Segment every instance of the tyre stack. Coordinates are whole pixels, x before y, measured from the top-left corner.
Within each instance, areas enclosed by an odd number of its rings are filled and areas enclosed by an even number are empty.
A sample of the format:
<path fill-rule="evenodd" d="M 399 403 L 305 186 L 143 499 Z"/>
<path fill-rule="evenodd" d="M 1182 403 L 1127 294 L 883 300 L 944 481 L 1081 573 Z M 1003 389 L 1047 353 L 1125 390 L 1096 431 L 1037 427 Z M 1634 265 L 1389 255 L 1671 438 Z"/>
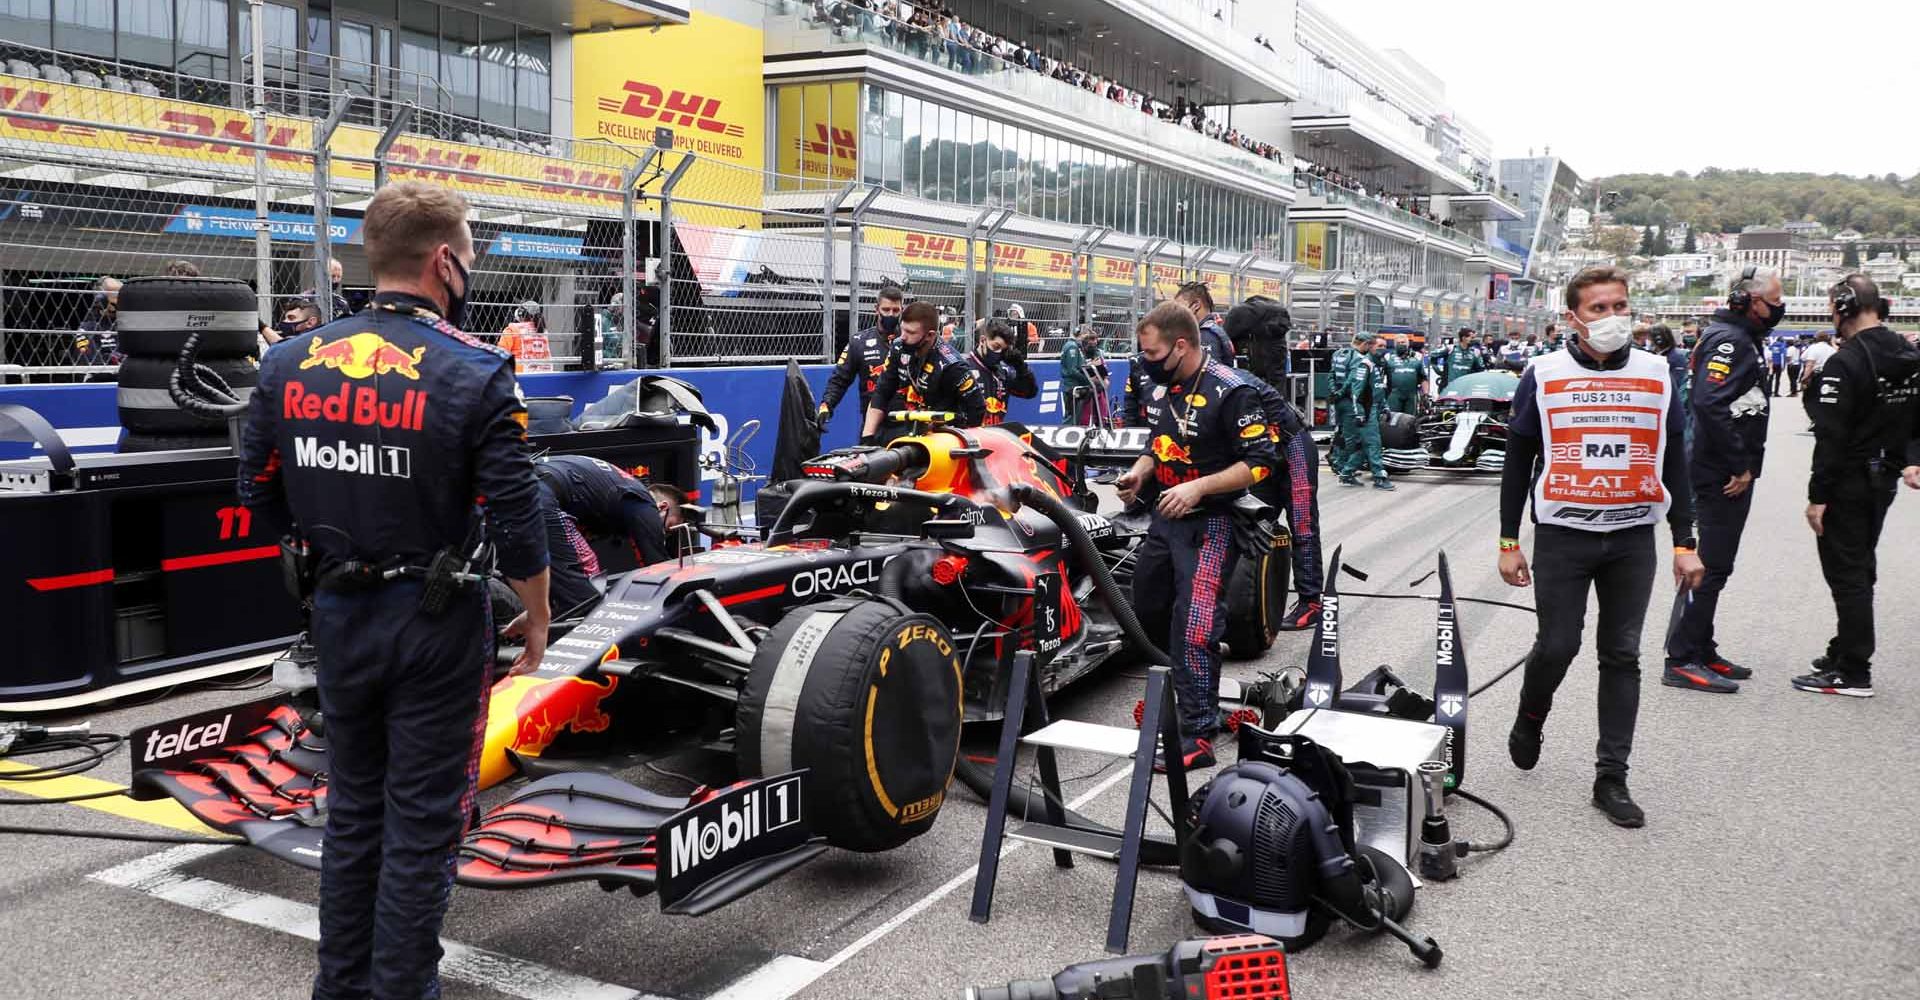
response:
<path fill-rule="evenodd" d="M 169 380 L 190 335 L 199 332 L 196 363 L 222 378 L 243 401 L 258 382 L 258 317 L 254 293 L 245 282 L 221 278 L 148 277 L 128 280 L 120 291 L 117 333 L 123 358 L 118 375 L 117 406 L 123 433 L 119 447 L 121 453 L 229 446 L 226 423 L 208 420 L 178 408 L 170 396 Z"/>

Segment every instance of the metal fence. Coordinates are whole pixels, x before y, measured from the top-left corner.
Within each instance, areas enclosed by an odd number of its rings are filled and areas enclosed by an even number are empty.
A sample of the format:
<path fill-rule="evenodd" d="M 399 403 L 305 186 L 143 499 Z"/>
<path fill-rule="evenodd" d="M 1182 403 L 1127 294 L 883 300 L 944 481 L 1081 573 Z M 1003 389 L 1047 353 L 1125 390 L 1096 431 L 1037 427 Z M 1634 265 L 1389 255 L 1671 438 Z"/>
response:
<path fill-rule="evenodd" d="M 679 149 L 632 148 L 599 141 L 502 139 L 488 124 L 419 115 L 405 102 L 313 92 L 235 107 L 184 100 L 188 84 L 131 91 L 21 75 L 34 67 L 7 63 L 0 78 L 15 94 L 0 112 L 0 374 L 49 380 L 107 377 L 113 366 L 114 287 L 127 277 L 177 272 L 223 276 L 252 282 L 267 326 L 296 303 L 311 302 L 324 318 L 363 305 L 371 285 L 359 239 L 360 217 L 375 190 L 398 179 L 424 179 L 460 190 L 470 201 L 477 249 L 467 326 L 478 335 L 545 331 L 551 358 L 522 360 L 533 368 L 830 360 L 851 331 L 871 324 L 877 293 L 890 283 L 941 308 L 961 345 L 984 318 L 1006 316 L 1038 338 L 1037 353 L 1053 354 L 1074 330 L 1091 324 L 1114 349 L 1127 349 L 1138 317 L 1186 280 L 1206 281 L 1220 311 L 1256 294 L 1290 302 L 1298 275 L 1286 261 L 1024 217 L 1006 208 L 927 202 L 858 183 L 753 170 Z M 1338 326 L 1336 300 L 1319 296 L 1317 325 Z M 206 91 L 231 92 L 226 81 L 207 81 Z"/>

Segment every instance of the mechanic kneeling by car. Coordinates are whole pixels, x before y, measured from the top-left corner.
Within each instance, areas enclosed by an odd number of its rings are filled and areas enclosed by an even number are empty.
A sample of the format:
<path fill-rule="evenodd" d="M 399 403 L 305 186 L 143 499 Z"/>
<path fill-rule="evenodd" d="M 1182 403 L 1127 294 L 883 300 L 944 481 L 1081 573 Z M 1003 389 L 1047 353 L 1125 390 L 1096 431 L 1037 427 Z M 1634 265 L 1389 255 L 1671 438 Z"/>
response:
<path fill-rule="evenodd" d="M 453 854 L 473 807 L 493 653 L 481 542 L 490 540 L 502 572 L 530 614 L 515 673 L 533 672 L 543 660 L 548 624 L 548 556 L 526 435 L 527 415 L 509 354 L 460 330 L 475 252 L 463 197 L 419 181 L 383 186 L 364 212 L 364 247 L 377 288 L 371 308 L 287 340 L 264 357 L 243 432 L 238 465 L 240 500 L 266 524 L 304 539 L 313 563 L 311 637 L 319 656 L 317 692 L 327 723 L 327 808 L 319 899 L 317 999 L 438 997 L 439 931 L 453 881 Z"/>
<path fill-rule="evenodd" d="M 1139 363 L 1155 385 L 1143 404 L 1151 436 L 1149 449 L 1117 483 L 1120 500 L 1131 505 L 1139 497 L 1155 504 L 1151 526 L 1138 551 L 1133 578 L 1133 604 L 1149 636 L 1163 637 L 1172 664 L 1182 739 L 1181 752 L 1187 767 L 1213 767 L 1212 743 L 1220 727 L 1218 700 L 1220 648 L 1227 622 L 1226 591 L 1237 554 L 1231 503 L 1249 488 L 1271 476 L 1278 463 L 1277 449 L 1266 425 L 1257 391 L 1241 373 L 1207 357 L 1193 313 L 1180 304 L 1161 303 L 1139 323 Z"/>
<path fill-rule="evenodd" d="M 640 566 L 664 561 L 672 556 L 661 506 L 646 482 L 602 460 L 578 455 L 546 455 L 536 461 L 542 514 L 546 526 L 550 559 L 550 607 L 556 617 L 596 600 L 600 593 L 591 580 L 601 572 L 597 556 L 589 541 L 593 538 L 624 538 L 630 542 Z"/>

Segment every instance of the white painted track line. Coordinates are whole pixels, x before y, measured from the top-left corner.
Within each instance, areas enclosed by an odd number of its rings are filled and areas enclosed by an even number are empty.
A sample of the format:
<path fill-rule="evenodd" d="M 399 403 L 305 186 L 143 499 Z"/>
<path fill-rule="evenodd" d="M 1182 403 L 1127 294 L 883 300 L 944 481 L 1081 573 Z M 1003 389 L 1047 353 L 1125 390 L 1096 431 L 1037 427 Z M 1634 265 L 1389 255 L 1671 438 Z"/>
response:
<path fill-rule="evenodd" d="M 150 855 L 89 875 L 95 881 L 143 893 L 182 906 L 308 940 L 318 940 L 318 910 L 312 905 L 226 885 L 178 871 L 183 866 L 226 849 L 218 846 L 184 845 Z M 664 1000 L 668 999 L 557 970 L 526 960 L 443 939 L 444 955 L 440 965 L 441 976 L 526 1000 Z"/>

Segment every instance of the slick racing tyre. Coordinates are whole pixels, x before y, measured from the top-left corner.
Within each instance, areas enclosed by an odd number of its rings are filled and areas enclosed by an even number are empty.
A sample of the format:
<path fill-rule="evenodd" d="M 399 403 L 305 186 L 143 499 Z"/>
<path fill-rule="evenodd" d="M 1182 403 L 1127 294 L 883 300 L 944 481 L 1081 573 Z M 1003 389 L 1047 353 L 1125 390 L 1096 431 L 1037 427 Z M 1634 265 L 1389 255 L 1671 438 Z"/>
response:
<path fill-rule="evenodd" d="M 128 279 L 119 293 L 116 325 L 119 348 L 126 355 L 176 359 L 192 332 L 198 331 L 197 356 L 203 363 L 210 358 L 237 358 L 258 353 L 259 315 L 254 294 L 246 283 L 230 279 L 152 277 Z"/>
<path fill-rule="evenodd" d="M 739 696 L 736 721 L 736 752 L 741 776 L 766 776 L 808 768 L 806 815 L 814 831 L 841 849 L 873 853 L 894 848 L 930 829 L 942 805 L 958 754 L 962 718 L 961 673 L 956 644 L 938 620 L 888 600 L 843 598 L 791 610 L 760 643 Z"/>
<path fill-rule="evenodd" d="M 1381 445 L 1383 449 L 1394 450 L 1402 450 L 1420 447 L 1418 420 L 1414 415 L 1396 412 L 1388 412 L 1381 417 Z"/>
<path fill-rule="evenodd" d="M 1283 547 L 1271 549 L 1256 559 L 1244 557 L 1237 560 L 1228 585 L 1228 616 L 1224 639 L 1229 658 L 1248 659 L 1261 655 L 1270 648 L 1286 611 L 1290 573 L 1290 553 Z"/>
<path fill-rule="evenodd" d="M 116 401 L 121 425 L 130 433 L 148 435 L 214 433 L 225 439 L 226 430 L 223 422 L 206 420 L 177 407 L 169 393 L 169 381 L 177 361 L 173 358 L 126 356 L 119 367 Z M 250 389 L 257 384 L 259 375 L 256 363 L 250 358 L 200 358 L 197 363 L 222 379 L 244 401 Z"/>

